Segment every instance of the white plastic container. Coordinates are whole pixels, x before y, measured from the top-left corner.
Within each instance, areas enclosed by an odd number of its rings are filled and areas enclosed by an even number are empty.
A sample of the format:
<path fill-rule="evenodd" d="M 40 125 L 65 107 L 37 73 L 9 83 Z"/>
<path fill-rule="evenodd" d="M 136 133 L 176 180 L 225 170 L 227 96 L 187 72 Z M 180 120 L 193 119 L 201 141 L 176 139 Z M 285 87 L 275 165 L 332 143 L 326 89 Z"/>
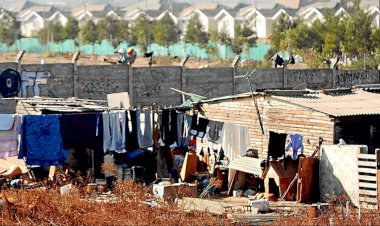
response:
<path fill-rule="evenodd" d="M 242 197 L 243 193 L 243 190 L 233 190 L 233 197 Z"/>
<path fill-rule="evenodd" d="M 266 199 L 262 199 L 258 200 L 250 200 L 248 201 L 248 205 L 252 206 L 253 207 L 258 208 L 258 211 L 261 212 L 269 212 L 269 201 Z"/>

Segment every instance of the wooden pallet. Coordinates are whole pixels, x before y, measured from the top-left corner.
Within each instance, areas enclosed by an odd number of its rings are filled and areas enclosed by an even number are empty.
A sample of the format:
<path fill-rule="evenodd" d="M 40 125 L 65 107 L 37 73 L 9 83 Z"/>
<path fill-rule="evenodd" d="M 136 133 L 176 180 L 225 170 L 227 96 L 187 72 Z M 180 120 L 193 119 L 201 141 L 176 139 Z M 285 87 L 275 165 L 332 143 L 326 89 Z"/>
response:
<path fill-rule="evenodd" d="M 357 163 L 358 167 L 359 191 L 359 203 L 362 208 L 369 209 L 378 209 L 378 191 L 377 168 L 377 154 L 359 154 Z"/>

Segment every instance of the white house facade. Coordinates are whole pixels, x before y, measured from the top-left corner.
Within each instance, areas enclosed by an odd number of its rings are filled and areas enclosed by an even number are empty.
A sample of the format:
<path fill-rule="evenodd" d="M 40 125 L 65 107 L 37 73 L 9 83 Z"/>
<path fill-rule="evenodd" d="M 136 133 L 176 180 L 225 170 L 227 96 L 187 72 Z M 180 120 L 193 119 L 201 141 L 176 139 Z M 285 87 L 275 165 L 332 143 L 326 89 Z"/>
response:
<path fill-rule="evenodd" d="M 64 14 L 59 11 L 56 11 L 53 15 L 48 18 L 47 17 L 47 21 L 52 22 L 58 22 L 63 26 L 65 26 L 68 20 L 68 19 Z"/>
<path fill-rule="evenodd" d="M 320 10 L 314 7 L 312 7 L 298 13 L 300 18 L 301 18 L 304 23 L 310 26 L 314 23 L 314 22 L 319 21 L 323 23 L 325 21 L 324 16 Z"/>
<path fill-rule="evenodd" d="M 186 33 L 186 30 L 190 19 L 195 15 L 197 15 L 200 22 L 202 26 L 202 31 L 209 32 L 209 19 L 202 11 L 198 9 L 195 9 L 191 11 L 183 14 L 182 13 L 178 21 L 178 26 L 180 33 L 180 35 L 182 39 Z"/>
<path fill-rule="evenodd" d="M 379 7 L 373 6 L 375 7 L 370 7 L 367 11 L 368 14 L 373 17 L 373 22 L 372 24 L 373 28 L 379 29 L 380 27 L 380 11 Z"/>
<path fill-rule="evenodd" d="M 229 38 L 234 38 L 235 36 L 235 19 L 227 10 L 223 9 L 214 17 L 215 22 L 216 20 L 217 32 L 219 33 L 223 33 L 227 34 Z"/>
<path fill-rule="evenodd" d="M 173 20 L 175 24 L 178 24 L 178 18 L 172 13 L 168 10 L 165 10 L 165 11 L 160 14 L 160 15 L 155 18 L 155 20 L 160 20 L 167 14 L 169 15 L 172 20 Z"/>
<path fill-rule="evenodd" d="M 45 26 L 45 21 L 43 17 L 39 14 L 38 13 L 33 11 L 34 12 L 31 12 L 26 16 L 19 18 L 20 24 L 20 31 L 21 35 L 26 37 L 30 37 L 35 34 L 40 30 L 44 28 Z"/>

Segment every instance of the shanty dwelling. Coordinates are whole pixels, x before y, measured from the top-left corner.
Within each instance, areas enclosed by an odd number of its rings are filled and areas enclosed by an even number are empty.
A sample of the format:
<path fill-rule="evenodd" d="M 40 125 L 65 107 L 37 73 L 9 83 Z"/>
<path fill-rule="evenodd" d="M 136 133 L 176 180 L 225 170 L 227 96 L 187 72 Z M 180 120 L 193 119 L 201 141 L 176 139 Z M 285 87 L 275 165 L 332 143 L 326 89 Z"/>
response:
<path fill-rule="evenodd" d="M 287 90 L 268 90 L 264 92 L 248 93 L 211 99 L 202 101 L 196 106 L 201 114 L 209 120 L 216 121 L 248 128 L 247 137 L 235 136 L 238 141 L 248 139 L 246 150 L 254 156 L 269 163 L 274 160 L 283 158 L 284 154 L 297 158 L 297 154 L 301 151 L 294 153 L 284 151 L 288 143 L 292 146 L 292 136 L 300 138 L 304 151 L 304 156 L 314 156 L 320 158 L 319 148 L 321 143 L 326 146 L 340 143 L 368 145 L 368 153 L 374 153 L 375 149 L 380 147 L 379 137 L 380 119 L 380 109 L 379 94 L 369 92 L 359 89 L 332 89 L 330 90 L 315 91 L 309 90 L 305 91 Z M 241 150 L 230 150 L 225 145 L 224 153 L 232 163 L 246 154 Z M 204 139 L 197 138 L 197 148 L 208 146 L 215 147 Z M 268 173 L 271 169 L 264 170 L 264 180 L 267 175 L 277 175 L 269 178 L 282 177 L 280 173 L 273 169 L 274 173 Z M 301 177 L 306 177 L 302 171 L 302 167 L 298 166 L 297 185 Z M 304 193 L 297 191 L 297 198 Z M 278 185 L 280 197 L 282 187 Z M 312 168 L 316 165 L 311 161 Z M 311 165 L 306 164 L 305 169 Z M 235 180 L 230 175 L 230 179 Z M 259 177 L 263 175 L 255 174 Z"/>

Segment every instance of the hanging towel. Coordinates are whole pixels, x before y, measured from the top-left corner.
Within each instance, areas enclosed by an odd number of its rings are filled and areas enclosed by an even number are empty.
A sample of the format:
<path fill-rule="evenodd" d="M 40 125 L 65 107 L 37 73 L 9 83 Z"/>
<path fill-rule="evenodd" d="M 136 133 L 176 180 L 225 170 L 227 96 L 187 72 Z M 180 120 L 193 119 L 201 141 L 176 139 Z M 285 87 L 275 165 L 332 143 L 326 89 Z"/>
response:
<path fill-rule="evenodd" d="M 117 150 L 121 150 L 125 149 L 126 145 L 126 124 L 127 120 L 126 113 L 125 111 L 119 111 L 118 114 L 118 126 L 119 130 L 117 142 Z"/>
<path fill-rule="evenodd" d="M 12 114 L 0 114 L 0 131 L 8 131 L 12 129 L 14 124 L 14 115 Z"/>
<path fill-rule="evenodd" d="M 198 119 L 197 114 L 196 114 L 192 115 L 192 117 L 190 130 L 190 134 L 194 136 L 196 136 L 198 132 Z"/>
<path fill-rule="evenodd" d="M 81 114 L 63 114 L 60 118 L 60 123 L 62 138 L 63 145 L 65 149 L 76 148 L 87 148 L 92 149 L 96 151 L 103 151 L 103 124 L 102 113 L 85 113 Z"/>
<path fill-rule="evenodd" d="M 177 121 L 177 114 L 176 110 L 171 110 L 170 113 L 170 137 L 168 145 L 172 148 L 172 149 L 178 147 L 178 143 L 176 142 L 178 135 L 177 126 L 178 128 Z"/>
<path fill-rule="evenodd" d="M 188 115 L 186 115 L 185 118 L 183 133 L 182 143 L 182 147 L 187 147 L 191 136 L 190 129 L 191 131 L 192 120 L 192 116 Z"/>
<path fill-rule="evenodd" d="M 208 119 L 203 118 L 199 118 L 199 120 L 197 128 L 198 133 L 197 134 L 198 137 L 203 138 L 205 136 L 207 128 L 209 121 Z"/>
<path fill-rule="evenodd" d="M 153 145 L 153 131 L 151 118 L 152 116 L 152 111 L 149 109 L 144 111 L 144 132 L 142 142 L 142 148 L 147 148 Z"/>
<path fill-rule="evenodd" d="M 136 130 L 137 134 L 137 142 L 139 147 L 141 147 L 142 143 L 143 135 L 142 137 L 141 123 L 141 119 L 140 121 L 141 115 L 141 110 L 140 108 L 136 110 L 136 124 L 137 132 Z"/>
<path fill-rule="evenodd" d="M 304 147 L 302 143 L 303 136 L 298 134 L 290 134 L 290 141 L 285 150 L 285 151 L 289 151 L 289 150 L 291 147 L 293 151 L 292 155 L 292 159 L 295 160 L 296 160 L 298 156 L 297 153 L 298 149 L 301 149 L 301 154 L 305 153 L 304 152 Z"/>
<path fill-rule="evenodd" d="M 229 161 L 231 161 L 237 157 L 239 156 L 243 156 L 245 155 L 249 145 L 249 129 L 247 126 L 235 125 L 237 124 L 224 123 L 222 135 L 222 140 L 223 140 L 222 144 L 222 148 L 224 151 L 225 156 L 227 156 Z"/>
<path fill-rule="evenodd" d="M 129 151 L 133 151 L 139 148 L 138 137 L 138 130 L 139 126 L 137 124 L 137 111 L 135 110 L 131 110 L 129 111 L 130 115 L 131 127 L 130 129 L 128 125 L 128 128 L 130 132 L 130 133 L 127 134 L 126 142 L 127 144 L 127 150 Z"/>
<path fill-rule="evenodd" d="M 223 122 L 210 121 L 209 124 L 209 129 L 208 133 L 209 137 L 209 140 L 213 142 L 217 142 L 219 140 L 221 132 L 223 128 Z"/>
<path fill-rule="evenodd" d="M 162 112 L 161 130 L 161 138 L 163 142 L 164 143 L 168 143 L 170 140 L 170 111 L 167 109 L 163 109 Z M 168 145 L 170 145 L 169 143 Z"/>
<path fill-rule="evenodd" d="M 59 115 L 25 115 L 23 118 L 23 123 L 22 127 L 21 136 L 20 150 L 18 158 L 21 159 L 25 156 L 27 165 L 37 165 L 44 166 L 59 165 L 63 165 L 65 161 L 66 157 L 66 150 L 64 150 L 61 135 L 60 124 L 60 120 Z"/>
<path fill-rule="evenodd" d="M 176 119 L 177 127 L 176 129 L 177 133 L 176 140 L 178 147 L 182 147 L 183 128 L 184 114 L 183 112 L 179 112 L 177 115 L 177 121 Z"/>
<path fill-rule="evenodd" d="M 121 151 L 125 148 L 126 126 L 126 115 L 125 111 L 113 111 L 111 112 L 105 112 L 102 114 L 103 118 L 103 132 L 104 136 L 103 141 L 103 146 L 104 152 L 109 151 Z"/>
<path fill-rule="evenodd" d="M 0 147 L 0 157 L 3 158 L 15 156 L 17 156 L 18 150 L 18 136 L 20 132 L 21 124 L 21 115 L 10 115 L 0 114 Z"/>
<path fill-rule="evenodd" d="M 104 152 L 105 152 L 110 149 L 112 141 L 112 132 L 110 126 L 110 112 L 104 112 L 102 113 L 103 127 L 103 146 Z"/>

